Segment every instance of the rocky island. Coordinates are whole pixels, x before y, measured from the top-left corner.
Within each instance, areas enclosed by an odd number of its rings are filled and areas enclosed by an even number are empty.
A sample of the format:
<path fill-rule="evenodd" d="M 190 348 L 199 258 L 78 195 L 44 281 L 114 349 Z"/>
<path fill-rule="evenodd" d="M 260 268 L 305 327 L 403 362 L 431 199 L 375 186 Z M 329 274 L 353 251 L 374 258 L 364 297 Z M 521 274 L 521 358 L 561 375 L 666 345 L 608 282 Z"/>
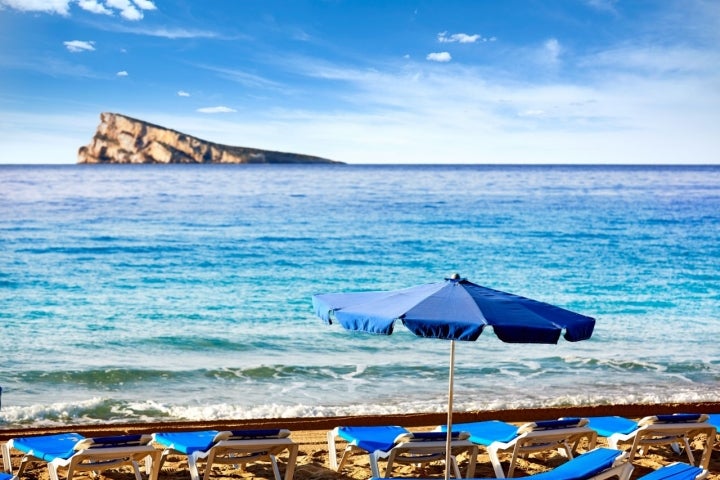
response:
<path fill-rule="evenodd" d="M 336 164 L 343 163 L 315 156 L 224 145 L 206 141 L 186 134 L 116 113 L 103 112 L 100 116 L 101 122 L 94 136 L 88 145 L 80 148 L 78 152 L 78 163 L 83 164 L 272 164 L 305 164 L 309 163 Z"/>

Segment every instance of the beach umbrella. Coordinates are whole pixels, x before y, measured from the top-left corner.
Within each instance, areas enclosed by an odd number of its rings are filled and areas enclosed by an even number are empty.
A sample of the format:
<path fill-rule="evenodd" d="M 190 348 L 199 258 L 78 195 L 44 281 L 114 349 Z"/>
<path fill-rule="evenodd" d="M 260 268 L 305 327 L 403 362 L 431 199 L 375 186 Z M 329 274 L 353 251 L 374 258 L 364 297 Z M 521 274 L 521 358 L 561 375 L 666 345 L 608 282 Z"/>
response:
<path fill-rule="evenodd" d="M 492 327 L 495 334 L 501 341 L 508 343 L 521 343 L 556 344 L 562 335 L 570 342 L 585 340 L 591 337 L 595 323 L 595 319 L 550 304 L 477 285 L 455 274 L 442 282 L 425 284 L 399 290 L 317 294 L 312 297 L 315 313 L 329 325 L 335 320 L 348 330 L 390 335 L 398 320 L 416 336 L 450 340 L 450 366 L 449 371 L 445 478 L 449 479 L 453 400 L 455 341 L 474 341 L 480 336 L 486 326 Z"/>

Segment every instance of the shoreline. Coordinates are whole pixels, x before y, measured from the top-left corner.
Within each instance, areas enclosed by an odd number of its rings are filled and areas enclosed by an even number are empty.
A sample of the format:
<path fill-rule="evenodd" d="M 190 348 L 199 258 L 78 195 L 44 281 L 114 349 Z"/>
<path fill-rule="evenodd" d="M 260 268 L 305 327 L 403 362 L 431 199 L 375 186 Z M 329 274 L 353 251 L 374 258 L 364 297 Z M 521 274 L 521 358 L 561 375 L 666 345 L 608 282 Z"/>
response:
<path fill-rule="evenodd" d="M 412 413 L 347 416 L 221 420 L 140 422 L 127 423 L 115 422 L 84 424 L 68 424 L 53 426 L 0 427 L 0 442 L 18 436 L 51 434 L 72 431 L 88 436 L 128 433 L 153 433 L 159 431 L 175 431 L 209 429 L 285 428 L 292 431 L 311 430 L 330 430 L 338 425 L 349 426 L 401 425 L 410 428 L 425 427 L 445 424 L 447 419 L 445 413 Z M 463 423 L 487 420 L 499 420 L 509 422 L 526 422 L 564 417 L 586 417 L 615 415 L 630 418 L 640 418 L 651 415 L 679 413 L 720 413 L 720 401 L 713 402 L 643 404 L 618 404 L 490 410 L 453 413 L 453 423 Z"/>

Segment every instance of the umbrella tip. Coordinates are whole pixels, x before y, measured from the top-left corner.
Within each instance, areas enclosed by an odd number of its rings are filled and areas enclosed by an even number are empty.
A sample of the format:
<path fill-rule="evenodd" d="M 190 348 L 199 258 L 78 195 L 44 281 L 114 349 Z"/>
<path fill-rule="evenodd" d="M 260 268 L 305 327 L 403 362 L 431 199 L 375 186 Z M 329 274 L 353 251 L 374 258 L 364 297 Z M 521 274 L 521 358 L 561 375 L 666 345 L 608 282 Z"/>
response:
<path fill-rule="evenodd" d="M 450 278 L 452 280 L 460 280 L 461 278 L 459 274 L 457 273 L 453 273 Z"/>

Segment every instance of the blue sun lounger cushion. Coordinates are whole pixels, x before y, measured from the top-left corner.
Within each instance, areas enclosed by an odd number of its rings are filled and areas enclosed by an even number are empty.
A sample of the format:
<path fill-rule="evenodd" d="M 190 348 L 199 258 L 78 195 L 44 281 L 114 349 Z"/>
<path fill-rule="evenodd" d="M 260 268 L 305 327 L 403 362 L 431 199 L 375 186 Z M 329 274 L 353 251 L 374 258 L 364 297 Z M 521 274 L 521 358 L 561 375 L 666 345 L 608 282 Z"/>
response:
<path fill-rule="evenodd" d="M 401 426 L 341 426 L 329 431 L 327 435 L 330 467 L 337 471 L 341 470 L 352 454 L 359 452 L 368 454 L 373 477 L 381 477 L 379 465 L 380 460 L 387 460 L 385 472 L 386 477 L 391 474 L 394 463 L 409 464 L 426 464 L 432 462 L 445 460 L 446 444 L 446 434 L 442 432 L 412 432 Z M 456 478 L 460 478 L 460 472 L 457 464 L 456 455 L 464 452 L 468 454 L 468 465 L 467 472 L 468 478 L 474 474 L 475 464 L 478 451 L 477 446 L 468 440 L 468 434 L 463 432 L 454 432 L 452 438 L 451 470 Z M 336 439 L 348 442 L 338 463 Z"/>
<path fill-rule="evenodd" d="M 626 461 L 627 455 L 620 451 L 606 448 L 597 448 L 580 455 L 551 470 L 533 475 L 525 478 L 536 480 L 603 480 L 608 479 L 629 480 L 633 470 L 632 465 Z M 472 480 L 497 480 L 502 477 L 484 479 L 476 478 Z M 657 478 L 655 480 L 671 480 Z"/>
<path fill-rule="evenodd" d="M 638 480 L 700 480 L 706 478 L 708 474 L 708 471 L 701 468 L 683 463 L 676 462 L 672 464 L 662 467 L 654 471 L 639 478 Z"/>
<path fill-rule="evenodd" d="M 0 472 L 0 480 L 10 480 L 14 478 L 12 474 L 4 472 Z"/>
<path fill-rule="evenodd" d="M 78 471 L 88 471 L 97 472 L 125 465 L 131 466 L 137 480 L 141 480 L 138 462 L 144 460 L 149 480 L 157 480 L 160 452 L 150 445 L 152 439 L 150 435 L 122 435 L 102 437 L 85 437 L 77 433 L 70 432 L 58 434 L 30 437 L 12 438 L 3 447 L 3 457 L 10 458 L 10 449 L 15 449 L 23 453 L 17 477 L 21 476 L 27 464 L 31 462 L 47 462 L 51 480 L 58 480 L 58 469 L 66 469 L 68 480 Z"/>
<path fill-rule="evenodd" d="M 595 446 L 597 436 L 596 432 L 587 426 L 587 419 L 574 417 L 532 422 L 518 426 L 497 420 L 474 422 L 454 425 L 453 429 L 457 431 L 465 431 L 470 434 L 469 441 L 484 446 L 487 450 L 497 478 L 513 477 L 518 459 L 532 453 L 549 451 L 558 449 L 571 460 L 582 439 L 587 439 L 587 449 L 591 451 Z M 507 471 L 504 472 L 499 453 L 512 453 Z M 443 425 L 438 430 L 445 430 Z"/>
<path fill-rule="evenodd" d="M 708 423 L 716 428 L 716 432 L 719 436 L 720 434 L 720 413 L 716 414 L 709 414 L 707 415 L 708 419 L 707 421 Z"/>
<path fill-rule="evenodd" d="M 249 463 L 266 460 L 271 463 L 275 480 L 282 480 L 276 456 L 286 450 L 288 455 L 285 472 L 285 480 L 292 480 L 298 451 L 298 446 L 289 437 L 291 431 L 284 429 L 263 429 L 259 430 L 242 430 L 220 431 L 215 430 L 174 432 L 161 432 L 153 434 L 153 438 L 157 444 L 163 448 L 160 464 L 164 463 L 165 458 L 171 453 L 187 456 L 191 480 L 200 480 L 199 463 L 205 461 L 204 480 L 208 480 L 213 464 L 228 464 L 244 466 Z"/>
<path fill-rule="evenodd" d="M 620 448 L 619 445 L 630 444 L 629 461 L 633 460 L 636 455 L 642 454 L 643 450 L 651 446 L 670 445 L 677 453 L 683 447 L 688 457 L 690 464 L 695 465 L 695 459 L 690 444 L 693 439 L 699 435 L 706 435 L 704 448 L 698 466 L 704 469 L 708 468 L 713 443 L 716 433 L 716 428 L 708 422 L 708 416 L 703 414 L 674 414 L 649 416 L 636 421 L 617 416 L 593 417 L 589 418 L 589 426 L 595 430 L 600 437 L 605 437 L 610 448 Z"/>

